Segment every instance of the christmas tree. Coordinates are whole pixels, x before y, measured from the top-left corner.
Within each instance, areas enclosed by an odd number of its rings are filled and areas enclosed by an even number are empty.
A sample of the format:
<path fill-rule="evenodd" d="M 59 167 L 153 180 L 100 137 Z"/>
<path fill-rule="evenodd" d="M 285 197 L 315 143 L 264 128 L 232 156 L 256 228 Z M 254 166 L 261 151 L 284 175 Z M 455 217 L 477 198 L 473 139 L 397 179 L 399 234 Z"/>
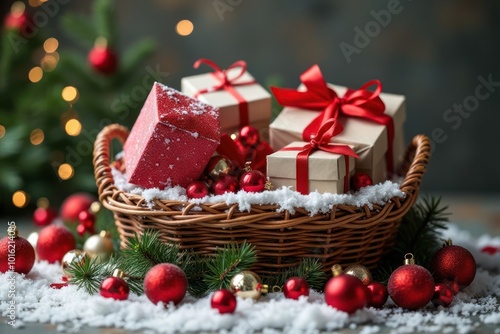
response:
<path fill-rule="evenodd" d="M 60 45 L 58 38 L 64 37 L 37 23 L 46 3 L 36 8 L 28 8 L 22 1 L 15 2 L 5 20 L 1 36 L 0 65 L 0 190 L 0 212 L 33 205 L 42 197 L 56 203 L 74 191 L 95 191 L 92 163 L 92 150 L 95 137 L 102 127 L 115 122 L 131 126 L 153 82 L 167 75 L 156 68 L 144 65 L 144 60 L 156 49 L 153 41 L 145 39 L 119 53 L 115 23 L 113 2 L 109 0 L 95 0 L 93 13 L 90 17 L 68 14 L 54 17 L 79 48 Z M 29 12 L 36 10 L 33 15 Z"/>

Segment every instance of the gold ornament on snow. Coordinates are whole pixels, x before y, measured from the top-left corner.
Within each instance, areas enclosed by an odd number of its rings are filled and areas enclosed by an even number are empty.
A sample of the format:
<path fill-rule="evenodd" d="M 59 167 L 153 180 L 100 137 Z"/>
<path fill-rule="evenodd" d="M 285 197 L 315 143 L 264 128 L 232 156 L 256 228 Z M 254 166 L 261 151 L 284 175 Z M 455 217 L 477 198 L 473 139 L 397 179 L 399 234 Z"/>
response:
<path fill-rule="evenodd" d="M 251 271 L 242 271 L 232 277 L 230 284 L 230 290 L 235 296 L 240 297 L 244 299 L 251 298 L 255 300 L 258 300 L 262 294 L 268 293 L 268 286 L 261 283 L 260 277 L 255 273 Z"/>
<path fill-rule="evenodd" d="M 77 249 L 75 249 L 66 253 L 63 257 L 61 263 L 61 268 L 66 277 L 71 278 L 72 276 L 68 271 L 69 268 L 72 263 L 83 263 L 87 257 L 85 252 L 81 250 Z"/>
<path fill-rule="evenodd" d="M 371 273 L 367 267 L 357 264 L 347 267 L 344 271 L 344 273 L 349 275 L 354 276 L 361 280 L 365 286 L 369 284 L 373 281 Z"/>
<path fill-rule="evenodd" d="M 106 261 L 110 258 L 114 251 L 114 248 L 110 233 L 105 231 L 101 231 L 100 233 L 89 237 L 84 244 L 83 249 L 91 259 L 96 259 L 97 263 L 101 263 Z"/>

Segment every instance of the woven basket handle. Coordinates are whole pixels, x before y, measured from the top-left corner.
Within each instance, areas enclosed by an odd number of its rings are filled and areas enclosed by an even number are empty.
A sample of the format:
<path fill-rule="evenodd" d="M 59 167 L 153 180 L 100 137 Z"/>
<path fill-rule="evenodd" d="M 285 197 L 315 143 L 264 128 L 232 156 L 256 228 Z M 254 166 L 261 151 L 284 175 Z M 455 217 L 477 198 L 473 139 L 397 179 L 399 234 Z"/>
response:
<path fill-rule="evenodd" d="M 429 138 L 424 135 L 416 135 L 411 142 L 407 151 L 401 167 L 402 172 L 405 176 L 400 188 L 404 193 L 408 194 L 418 192 L 419 187 L 422 180 L 422 177 L 426 170 L 431 154 L 431 146 Z"/>
<path fill-rule="evenodd" d="M 94 146 L 93 159 L 94 171 L 99 197 L 102 203 L 104 199 L 109 196 L 113 196 L 113 192 L 117 190 L 114 181 L 111 171 L 110 160 L 110 151 L 111 141 L 114 139 L 118 139 L 123 145 L 129 134 L 128 128 L 118 124 L 112 124 L 103 128 L 97 136 Z"/>

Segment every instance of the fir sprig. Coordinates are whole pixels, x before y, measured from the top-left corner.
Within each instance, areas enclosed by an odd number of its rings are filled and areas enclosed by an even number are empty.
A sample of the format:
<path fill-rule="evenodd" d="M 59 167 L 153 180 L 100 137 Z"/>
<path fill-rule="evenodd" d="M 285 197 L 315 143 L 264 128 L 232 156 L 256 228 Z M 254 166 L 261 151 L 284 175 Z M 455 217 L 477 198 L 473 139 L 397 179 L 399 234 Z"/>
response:
<path fill-rule="evenodd" d="M 255 249 L 252 245 L 247 243 L 244 241 L 241 245 L 235 244 L 237 243 L 230 244 L 226 247 L 218 250 L 215 257 L 212 261 L 207 262 L 207 272 L 205 277 L 209 290 L 215 290 L 223 288 L 228 288 L 232 277 L 237 273 L 243 270 L 248 269 L 257 262 L 257 257 Z"/>
<path fill-rule="evenodd" d="M 100 285 L 102 281 L 108 276 L 106 263 L 98 263 L 95 259 L 91 259 L 86 256 L 82 262 L 72 262 L 67 270 L 71 277 L 68 282 L 76 285 L 80 288 L 83 288 L 88 294 L 93 294 L 99 291 Z"/>

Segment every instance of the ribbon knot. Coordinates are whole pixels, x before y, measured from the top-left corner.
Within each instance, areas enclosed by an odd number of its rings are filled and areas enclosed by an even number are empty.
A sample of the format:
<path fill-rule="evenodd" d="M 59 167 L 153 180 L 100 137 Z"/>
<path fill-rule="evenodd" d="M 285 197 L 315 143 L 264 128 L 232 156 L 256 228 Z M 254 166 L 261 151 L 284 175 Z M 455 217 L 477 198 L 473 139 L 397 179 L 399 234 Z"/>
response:
<path fill-rule="evenodd" d="M 297 191 L 303 194 L 309 194 L 309 176 L 308 161 L 310 154 L 317 150 L 321 150 L 333 154 L 340 154 L 344 156 L 345 163 L 344 192 L 347 192 L 349 187 L 349 156 L 358 158 L 355 152 L 347 145 L 342 145 L 330 143 L 331 139 L 343 131 L 342 125 L 334 119 L 329 119 L 322 125 L 315 136 L 307 144 L 302 147 L 286 147 L 281 150 L 298 150 L 299 152 L 296 159 L 296 185 Z"/>
<path fill-rule="evenodd" d="M 226 69 L 222 69 L 217 64 L 210 60 L 205 58 L 201 58 L 196 61 L 193 66 L 196 70 L 200 65 L 204 64 L 212 68 L 215 71 L 211 73 L 216 82 L 213 86 L 199 90 L 195 95 L 196 99 L 200 95 L 221 90 L 225 90 L 234 97 L 235 97 L 238 103 L 240 120 L 239 128 L 249 125 L 249 120 L 248 103 L 243 96 L 237 92 L 234 87 L 241 86 L 251 85 L 256 83 L 255 80 L 250 80 L 244 81 L 240 80 L 246 71 L 247 65 L 245 61 L 237 61 L 232 64 Z M 233 77 L 229 78 L 228 71 L 235 68 L 240 68 L 240 71 Z"/>
<path fill-rule="evenodd" d="M 330 119 L 338 119 L 339 115 L 343 114 L 350 117 L 356 117 L 366 119 L 386 126 L 388 134 L 388 143 L 389 147 L 386 156 L 388 172 L 392 174 L 393 168 L 393 151 L 394 129 L 393 119 L 384 113 L 385 106 L 379 95 L 383 89 L 380 80 L 372 80 L 366 83 L 356 90 L 352 89 L 348 89 L 345 94 L 341 97 L 332 89 L 328 86 L 324 78 L 318 65 L 314 65 L 300 76 L 301 81 L 305 86 L 307 91 L 299 91 L 292 89 L 270 87 L 279 104 L 286 106 L 322 112 L 303 130 L 302 137 L 303 141 L 309 141 L 319 130 L 321 126 Z M 375 90 L 372 92 L 367 89 L 375 85 Z"/>

